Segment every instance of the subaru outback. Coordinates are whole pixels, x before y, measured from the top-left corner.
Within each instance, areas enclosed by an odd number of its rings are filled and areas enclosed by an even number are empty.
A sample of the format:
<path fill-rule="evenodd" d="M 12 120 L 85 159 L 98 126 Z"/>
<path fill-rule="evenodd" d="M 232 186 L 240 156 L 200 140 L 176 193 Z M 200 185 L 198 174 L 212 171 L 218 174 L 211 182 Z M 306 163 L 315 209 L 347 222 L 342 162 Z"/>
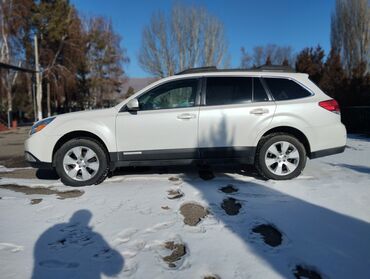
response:
<path fill-rule="evenodd" d="M 189 69 L 173 76 L 156 81 L 114 107 L 106 109 L 69 113 L 44 119 L 34 124 L 25 143 L 25 158 L 32 166 L 39 168 L 54 168 L 64 184 L 74 186 L 97 184 L 103 181 L 109 172 L 118 167 L 129 166 L 152 166 L 163 165 L 236 163 L 241 164 L 254 164 L 261 175 L 267 179 L 282 180 L 296 178 L 305 167 L 307 157 L 311 159 L 343 152 L 346 144 L 346 130 L 340 119 L 340 111 L 337 102 L 325 94 L 309 78 L 307 74 L 293 72 L 278 68 L 262 68 L 255 71 L 231 70 L 219 70 L 212 67 Z"/>

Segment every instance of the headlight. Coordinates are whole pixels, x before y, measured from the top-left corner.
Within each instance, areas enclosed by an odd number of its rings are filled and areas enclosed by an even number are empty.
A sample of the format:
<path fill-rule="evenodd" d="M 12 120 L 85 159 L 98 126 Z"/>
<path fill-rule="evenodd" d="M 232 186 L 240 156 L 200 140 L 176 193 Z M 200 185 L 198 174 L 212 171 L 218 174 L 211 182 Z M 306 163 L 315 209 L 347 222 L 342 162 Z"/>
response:
<path fill-rule="evenodd" d="M 42 130 L 43 129 L 57 117 L 50 117 L 45 119 L 44 119 L 40 121 L 39 121 L 33 125 L 31 129 L 30 134 L 31 135 Z"/>

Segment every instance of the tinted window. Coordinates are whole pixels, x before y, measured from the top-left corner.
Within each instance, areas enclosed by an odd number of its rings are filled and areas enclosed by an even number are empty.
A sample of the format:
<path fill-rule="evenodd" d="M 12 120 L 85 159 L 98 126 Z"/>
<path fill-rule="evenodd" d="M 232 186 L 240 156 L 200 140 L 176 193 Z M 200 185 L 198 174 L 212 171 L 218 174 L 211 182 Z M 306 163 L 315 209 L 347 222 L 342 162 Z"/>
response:
<path fill-rule="evenodd" d="M 254 83 L 253 88 L 253 100 L 254 102 L 258 102 L 269 101 L 268 97 L 264 88 L 259 78 L 253 78 Z"/>
<path fill-rule="evenodd" d="M 195 104 L 198 80 L 194 79 L 189 79 L 187 80 L 177 81 L 168 83 L 158 87 L 146 93 L 138 98 L 140 110 L 153 110 L 162 109 L 193 107 Z"/>
<path fill-rule="evenodd" d="M 216 105 L 235 104 L 247 102 L 250 102 L 252 97 L 252 78 L 242 77 L 213 77 L 207 78 L 206 101 L 206 105 Z"/>
<path fill-rule="evenodd" d="M 311 95 L 311 93 L 297 83 L 293 81 L 288 79 L 272 78 L 264 78 L 275 100 L 288 100 L 301 98 L 306 97 Z"/>

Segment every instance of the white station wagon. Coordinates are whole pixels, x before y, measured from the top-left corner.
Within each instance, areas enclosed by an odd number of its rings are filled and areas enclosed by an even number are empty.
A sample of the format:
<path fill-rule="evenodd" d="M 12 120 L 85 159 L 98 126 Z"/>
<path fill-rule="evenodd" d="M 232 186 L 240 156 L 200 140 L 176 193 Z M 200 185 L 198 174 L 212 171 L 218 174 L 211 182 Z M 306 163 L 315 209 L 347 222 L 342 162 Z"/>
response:
<path fill-rule="evenodd" d="M 343 152 L 346 144 L 346 130 L 340 119 L 340 113 L 338 103 L 326 95 L 309 79 L 307 74 L 290 72 L 281 67 L 264 67 L 254 71 L 232 70 L 219 70 L 213 67 L 191 69 L 153 83 L 113 108 L 99 110 L 70 113 L 48 118 L 35 123 L 25 144 L 26 160 L 35 168 L 55 168 L 63 183 L 67 185 L 78 186 L 97 184 L 103 181 L 108 172 L 123 166 L 139 166 L 230 163 L 253 164 L 264 178 L 278 180 L 291 179 L 299 175 L 305 167 L 307 157 L 311 159 Z"/>

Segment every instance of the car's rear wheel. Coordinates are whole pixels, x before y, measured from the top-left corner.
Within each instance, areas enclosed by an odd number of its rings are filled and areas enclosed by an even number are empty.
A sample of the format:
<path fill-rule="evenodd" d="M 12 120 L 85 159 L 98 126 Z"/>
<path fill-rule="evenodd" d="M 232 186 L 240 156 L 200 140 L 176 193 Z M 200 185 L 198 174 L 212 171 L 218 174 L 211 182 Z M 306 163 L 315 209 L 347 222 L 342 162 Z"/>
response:
<path fill-rule="evenodd" d="M 306 162 L 306 152 L 302 143 L 296 138 L 287 134 L 274 134 L 263 138 L 260 142 L 257 148 L 255 164 L 260 174 L 267 179 L 284 180 L 295 178 L 301 173 L 305 166 Z"/>
<path fill-rule="evenodd" d="M 72 186 L 83 186 L 97 184 L 101 183 L 105 178 L 108 172 L 108 159 L 103 147 L 97 142 L 90 139 L 81 138 L 77 139 L 73 139 L 65 143 L 61 147 L 56 153 L 54 158 L 55 162 L 56 170 L 62 181 L 65 185 Z"/>

